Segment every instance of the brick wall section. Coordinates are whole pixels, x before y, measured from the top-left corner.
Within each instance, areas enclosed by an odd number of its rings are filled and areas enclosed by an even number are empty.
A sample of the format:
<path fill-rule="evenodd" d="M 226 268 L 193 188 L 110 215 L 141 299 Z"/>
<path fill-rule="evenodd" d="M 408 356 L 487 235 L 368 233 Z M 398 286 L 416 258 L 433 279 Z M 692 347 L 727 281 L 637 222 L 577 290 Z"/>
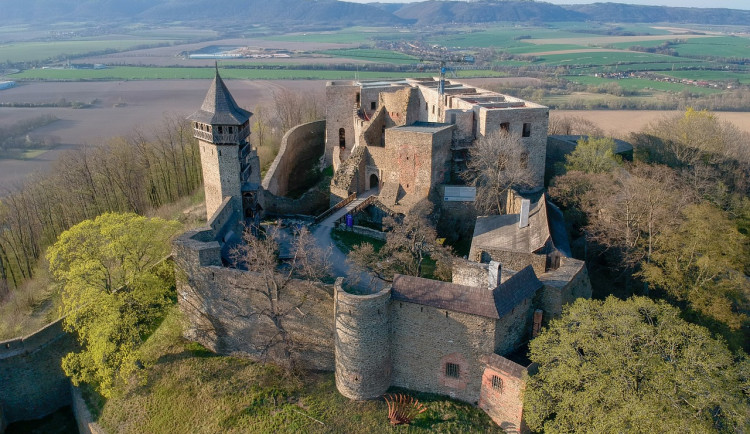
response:
<path fill-rule="evenodd" d="M 479 407 L 483 410 L 507 433 L 524 433 L 529 431 L 523 421 L 523 395 L 529 374 L 528 369 L 500 356 L 493 354 L 484 359 L 486 367 L 482 375 L 482 384 L 479 403 Z M 493 376 L 497 378 L 493 381 Z"/>
<path fill-rule="evenodd" d="M 299 125 L 289 130 L 282 139 L 279 152 L 267 172 L 262 184 L 263 188 L 277 196 L 285 196 L 290 188 L 290 180 L 292 185 L 305 182 L 298 177 L 307 172 L 310 167 L 318 167 L 319 161 L 325 150 L 325 138 L 326 120 L 321 120 Z"/>
<path fill-rule="evenodd" d="M 391 383 L 391 370 L 389 305 L 391 292 L 389 286 L 376 294 L 356 295 L 347 293 L 342 287 L 343 278 L 338 278 L 335 285 L 335 339 L 336 385 L 341 394 L 351 399 L 359 400 L 377 398 L 386 392 Z"/>
<path fill-rule="evenodd" d="M 0 342 L 0 406 L 4 415 L 5 423 L 41 418 L 70 403 L 70 384 L 61 367 L 61 358 L 78 347 L 74 336 L 63 331 L 61 319 L 26 337 Z"/>
<path fill-rule="evenodd" d="M 258 313 L 268 306 L 268 300 L 254 289 L 263 287 L 265 280 L 258 274 L 219 266 L 219 244 L 215 242 L 202 242 L 194 239 L 195 231 L 186 233 L 174 241 L 173 250 L 178 279 L 177 286 L 179 307 L 188 319 L 188 326 L 185 332 L 187 338 L 198 342 L 217 353 L 242 355 L 260 360 L 270 360 L 283 365 L 289 364 L 281 345 L 263 348 L 269 344 L 268 337 L 277 334 L 271 319 Z M 308 369 L 333 370 L 333 305 L 331 288 L 317 285 L 305 281 L 293 280 L 281 295 L 282 309 L 290 309 L 290 314 L 283 318 L 284 327 L 295 344 L 291 350 L 295 362 Z"/>

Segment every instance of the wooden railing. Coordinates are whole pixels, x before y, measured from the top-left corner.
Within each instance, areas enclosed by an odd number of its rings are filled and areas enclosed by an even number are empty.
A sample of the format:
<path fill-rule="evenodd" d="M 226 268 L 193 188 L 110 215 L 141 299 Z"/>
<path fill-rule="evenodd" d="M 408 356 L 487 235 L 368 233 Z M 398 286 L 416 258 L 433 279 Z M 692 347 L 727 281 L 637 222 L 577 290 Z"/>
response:
<path fill-rule="evenodd" d="M 357 196 L 356 192 L 351 194 L 344 200 L 338 203 L 321 214 L 316 217 L 312 225 L 317 225 L 335 212 L 342 208 L 346 206 L 355 200 L 356 200 Z"/>

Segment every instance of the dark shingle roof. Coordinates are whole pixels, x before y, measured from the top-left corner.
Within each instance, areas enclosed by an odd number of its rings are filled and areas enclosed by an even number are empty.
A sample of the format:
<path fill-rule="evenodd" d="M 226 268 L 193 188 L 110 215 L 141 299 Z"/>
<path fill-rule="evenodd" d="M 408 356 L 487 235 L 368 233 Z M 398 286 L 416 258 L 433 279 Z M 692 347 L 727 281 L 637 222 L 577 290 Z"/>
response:
<path fill-rule="evenodd" d="M 504 316 L 523 300 L 532 296 L 542 285 L 530 265 L 511 277 L 497 288 L 491 291 L 482 287 L 473 287 L 403 275 L 395 275 L 392 286 L 392 299 L 402 301 L 491 318 L 498 319 Z"/>
<path fill-rule="evenodd" d="M 200 110 L 192 114 L 188 119 L 208 124 L 217 125 L 243 125 L 252 115 L 252 113 L 239 107 L 235 101 L 221 78 L 217 68 L 215 77 L 208 91 Z"/>

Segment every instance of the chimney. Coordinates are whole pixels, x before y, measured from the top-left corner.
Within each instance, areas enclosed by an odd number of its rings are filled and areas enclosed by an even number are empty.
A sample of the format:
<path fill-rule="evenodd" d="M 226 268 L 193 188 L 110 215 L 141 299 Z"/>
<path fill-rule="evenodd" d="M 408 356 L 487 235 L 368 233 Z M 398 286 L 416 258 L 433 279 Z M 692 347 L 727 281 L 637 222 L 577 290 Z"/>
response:
<path fill-rule="evenodd" d="M 543 311 L 540 309 L 536 309 L 533 315 L 533 317 L 532 338 L 534 338 L 538 336 L 541 330 L 542 321 L 543 315 Z"/>
<path fill-rule="evenodd" d="M 523 228 L 527 227 L 529 223 L 530 199 L 522 199 L 521 204 L 521 209 L 519 223 L 519 228 Z"/>
<path fill-rule="evenodd" d="M 488 286 L 491 291 L 498 287 L 501 283 L 501 264 L 496 261 L 490 261 L 488 265 Z"/>

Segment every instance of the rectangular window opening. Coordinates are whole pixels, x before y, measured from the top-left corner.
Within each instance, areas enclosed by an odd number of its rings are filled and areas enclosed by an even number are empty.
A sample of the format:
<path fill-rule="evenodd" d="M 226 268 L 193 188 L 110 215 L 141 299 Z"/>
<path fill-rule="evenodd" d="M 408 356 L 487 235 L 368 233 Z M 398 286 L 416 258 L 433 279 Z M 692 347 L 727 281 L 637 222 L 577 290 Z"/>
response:
<path fill-rule="evenodd" d="M 503 383 L 502 379 L 498 376 L 497 375 L 493 375 L 491 380 L 492 384 L 491 383 L 492 389 L 493 389 L 497 391 L 502 392 L 503 387 Z"/>
<path fill-rule="evenodd" d="M 530 137 L 531 133 L 531 124 L 529 123 L 525 123 L 524 122 L 523 127 L 522 137 Z"/>
<path fill-rule="evenodd" d="M 449 362 L 445 364 L 445 375 L 448 377 L 456 378 L 460 378 L 460 365 L 453 363 Z"/>

